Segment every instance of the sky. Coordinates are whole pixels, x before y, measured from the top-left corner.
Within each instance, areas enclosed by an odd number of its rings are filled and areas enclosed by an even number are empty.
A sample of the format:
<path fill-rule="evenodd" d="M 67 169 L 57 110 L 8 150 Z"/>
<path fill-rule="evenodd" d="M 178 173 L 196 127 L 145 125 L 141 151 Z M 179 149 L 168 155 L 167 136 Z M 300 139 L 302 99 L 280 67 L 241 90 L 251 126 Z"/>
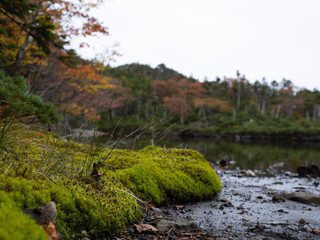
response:
<path fill-rule="evenodd" d="M 280 81 L 284 78 L 291 80 L 296 86 L 311 89 L 320 88 L 320 0 L 156 0 L 106 0 L 99 8 L 92 11 L 92 14 L 105 24 L 108 28 L 110 33 L 109 37 L 91 38 L 85 39 L 91 44 L 91 49 L 80 49 L 79 54 L 86 58 L 94 58 L 98 54 L 104 54 L 106 49 L 112 50 L 114 43 L 118 42 L 117 51 L 122 55 L 116 58 L 116 62 L 110 62 L 111 67 L 136 62 L 154 67 L 162 63 L 168 67 L 176 70 L 187 76 L 192 76 L 202 81 L 206 76 L 209 80 L 213 80 L 217 77 L 235 77 L 237 69 L 251 82 L 265 78 L 269 83 L 273 80 Z M 74 46 L 82 40 L 78 39 L 73 41 Z"/>

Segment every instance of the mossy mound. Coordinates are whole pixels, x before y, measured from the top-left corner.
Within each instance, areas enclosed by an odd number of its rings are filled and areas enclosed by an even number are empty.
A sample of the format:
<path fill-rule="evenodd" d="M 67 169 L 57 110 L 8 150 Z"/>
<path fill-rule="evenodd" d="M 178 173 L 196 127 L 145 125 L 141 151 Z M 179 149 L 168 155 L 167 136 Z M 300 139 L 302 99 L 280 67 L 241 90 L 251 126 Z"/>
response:
<path fill-rule="evenodd" d="M 7 196 L 6 192 L 0 191 L 0 240 L 24 240 L 28 239 L 41 240 L 47 240 L 45 231 L 40 227 L 42 226 L 37 225 L 35 221 L 29 217 L 23 214 L 21 210 L 17 207 L 15 202 Z"/>
<path fill-rule="evenodd" d="M 145 200 L 148 200 L 155 204 L 160 204 L 166 200 L 175 203 L 189 202 L 193 201 L 211 199 L 215 194 L 221 190 L 221 181 L 215 172 L 203 156 L 198 151 L 183 149 L 171 149 L 147 147 L 137 152 L 126 150 L 115 150 L 106 161 L 106 166 L 109 170 L 107 174 L 112 175 L 121 181 L 124 185 L 135 193 L 139 197 Z"/>
<path fill-rule="evenodd" d="M 94 237 L 106 235 L 124 230 L 126 225 L 139 219 L 141 212 L 134 198 L 122 191 L 123 187 L 115 182 L 105 182 L 97 184 L 91 184 L 77 181 L 75 182 L 68 180 L 58 180 L 57 185 L 44 180 L 32 180 L 19 177 L 0 177 L 0 194 L 5 194 L 7 198 L 12 200 L 20 211 L 25 208 L 35 208 L 47 202 L 52 201 L 56 203 L 58 212 L 57 219 L 57 230 L 63 234 L 66 239 L 71 239 L 71 235 L 78 234 L 83 230 L 86 230 L 90 236 Z M 4 226 L 0 224 L 0 229 Z"/>
<path fill-rule="evenodd" d="M 160 204 L 166 200 L 176 203 L 210 199 L 221 189 L 221 183 L 216 173 L 201 154 L 193 150 L 156 148 L 147 147 L 139 151 L 123 150 L 116 149 L 112 150 L 101 146 L 87 145 L 56 138 L 51 134 L 43 134 L 36 132 L 30 132 L 20 139 L 19 143 L 3 150 L 0 155 L 0 191 L 13 201 L 18 209 L 35 208 L 47 202 L 55 202 L 58 210 L 57 223 L 57 231 L 63 234 L 65 239 L 76 238 L 82 230 L 86 230 L 91 238 L 104 236 L 124 230 L 126 225 L 137 221 L 140 217 L 141 211 L 136 199 L 133 195 L 156 204 Z M 97 178 L 92 177 L 93 163 L 102 162 L 98 169 L 102 176 Z"/>

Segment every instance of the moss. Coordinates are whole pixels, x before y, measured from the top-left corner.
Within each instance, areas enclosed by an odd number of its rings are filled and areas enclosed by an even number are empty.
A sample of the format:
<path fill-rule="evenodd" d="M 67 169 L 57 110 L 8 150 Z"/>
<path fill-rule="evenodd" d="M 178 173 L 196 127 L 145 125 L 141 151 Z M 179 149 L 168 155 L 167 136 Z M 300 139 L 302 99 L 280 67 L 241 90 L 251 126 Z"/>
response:
<path fill-rule="evenodd" d="M 94 237 L 102 235 L 106 235 L 124 230 L 126 224 L 131 223 L 139 218 L 141 213 L 139 207 L 136 203 L 134 198 L 127 194 L 121 191 L 124 188 L 116 182 L 108 182 L 105 180 L 97 186 L 90 185 L 83 182 L 74 182 L 66 179 L 58 181 L 58 185 L 47 182 L 49 181 L 31 180 L 25 179 L 21 177 L 1 177 L 0 182 L 0 191 L 6 192 L 7 197 L 11 199 L 19 209 L 30 208 L 35 208 L 47 202 L 52 201 L 56 203 L 58 212 L 57 219 L 57 230 L 61 232 L 69 240 L 73 234 L 78 234 L 83 230 L 87 230 L 90 236 Z"/>
<path fill-rule="evenodd" d="M 133 191 L 136 195 L 145 200 L 148 200 L 156 204 L 160 204 L 166 200 L 173 202 L 186 202 L 209 199 L 221 190 L 221 183 L 219 178 L 215 172 L 203 156 L 198 151 L 183 149 L 176 149 L 154 148 L 148 147 L 137 152 L 133 152 L 122 154 L 122 152 L 113 152 L 106 162 L 107 166 L 110 165 L 114 166 L 115 173 L 107 172 L 118 178 L 127 187 Z"/>
<path fill-rule="evenodd" d="M 41 227 L 37 225 L 35 221 L 29 217 L 23 214 L 21 209 L 18 208 L 13 200 L 9 198 L 8 193 L 7 195 L 4 191 L 0 191 L 0 239 L 3 240 L 13 240 L 11 239 L 20 240 L 32 239 L 37 240 L 47 240 L 46 233 Z"/>
<path fill-rule="evenodd" d="M 66 239 L 74 238 L 83 230 L 87 231 L 90 237 L 96 237 L 122 231 L 126 225 L 139 219 L 141 212 L 135 198 L 129 194 L 133 193 L 144 200 L 150 201 L 155 204 L 160 204 L 166 200 L 173 202 L 183 202 L 210 199 L 221 189 L 221 183 L 215 172 L 200 153 L 191 150 L 156 148 L 147 147 L 139 151 L 113 149 L 112 153 L 109 148 L 82 144 L 57 138 L 50 134 L 40 134 L 36 132 L 28 135 L 12 148 L 6 154 L 1 156 L 0 171 L 0 191 L 6 192 L 7 196 L 15 202 L 17 208 L 35 208 L 46 202 L 52 201 L 56 203 L 58 212 L 57 221 L 57 230 L 63 234 Z M 88 174 L 92 171 L 92 163 L 99 160 L 103 161 L 100 172 L 106 173 L 97 181 L 92 180 Z"/>

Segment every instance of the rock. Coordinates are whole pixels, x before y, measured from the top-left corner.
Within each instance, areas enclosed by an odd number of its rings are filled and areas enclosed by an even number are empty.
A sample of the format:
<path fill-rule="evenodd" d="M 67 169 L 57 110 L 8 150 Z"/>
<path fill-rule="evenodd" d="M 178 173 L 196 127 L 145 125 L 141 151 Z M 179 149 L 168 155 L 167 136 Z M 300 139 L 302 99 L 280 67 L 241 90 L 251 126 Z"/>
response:
<path fill-rule="evenodd" d="M 82 240 L 91 240 L 89 238 L 85 237 L 83 238 L 80 239 Z"/>
<path fill-rule="evenodd" d="M 284 174 L 286 176 L 291 176 L 293 174 L 289 171 L 285 171 Z"/>
<path fill-rule="evenodd" d="M 157 225 L 157 229 L 161 232 L 166 232 L 170 230 L 171 228 L 184 229 L 188 230 L 189 229 L 196 229 L 198 228 L 196 224 L 194 222 L 187 220 L 183 218 L 179 218 L 173 221 L 167 220 L 160 220 Z"/>
<path fill-rule="evenodd" d="M 155 207 L 151 207 L 151 210 L 154 212 L 152 213 L 161 214 L 164 212 L 160 209 Z"/>
<path fill-rule="evenodd" d="M 279 162 L 277 163 L 276 163 L 270 166 L 272 168 L 283 168 L 284 166 L 284 162 Z"/>
<path fill-rule="evenodd" d="M 227 198 L 225 197 L 223 197 L 219 200 L 222 202 L 229 202 Z"/>
<path fill-rule="evenodd" d="M 223 167 L 227 166 L 227 165 L 229 161 L 229 157 L 228 156 L 224 156 L 219 162 L 220 166 Z"/>
<path fill-rule="evenodd" d="M 312 194 L 304 192 L 293 192 L 295 193 L 284 194 L 284 198 L 294 201 L 306 204 L 311 204 L 320 205 L 320 195 Z"/>
<path fill-rule="evenodd" d="M 223 204 L 223 207 L 234 207 L 232 203 L 231 202 L 227 202 Z"/>
<path fill-rule="evenodd" d="M 55 226 L 56 222 L 56 217 L 57 211 L 55 203 L 51 202 L 47 203 L 46 203 L 39 207 L 35 209 L 30 209 L 28 208 L 23 210 L 23 213 L 29 216 L 35 220 L 36 220 L 37 224 L 41 225 L 45 225 L 45 226 L 49 225 L 50 222 L 54 224 Z"/>
<path fill-rule="evenodd" d="M 285 198 L 281 195 L 274 195 L 272 198 L 272 202 L 274 203 L 281 202 L 285 202 Z"/>
<path fill-rule="evenodd" d="M 244 209 L 243 205 L 240 205 L 236 208 L 239 210 L 243 210 Z"/>
<path fill-rule="evenodd" d="M 318 165 L 314 165 L 308 166 L 302 165 L 297 168 L 297 171 L 299 175 L 299 177 L 320 177 L 320 167 Z"/>
<path fill-rule="evenodd" d="M 252 170 L 247 170 L 246 172 L 246 176 L 249 177 L 256 177 L 255 171 L 254 173 Z"/>

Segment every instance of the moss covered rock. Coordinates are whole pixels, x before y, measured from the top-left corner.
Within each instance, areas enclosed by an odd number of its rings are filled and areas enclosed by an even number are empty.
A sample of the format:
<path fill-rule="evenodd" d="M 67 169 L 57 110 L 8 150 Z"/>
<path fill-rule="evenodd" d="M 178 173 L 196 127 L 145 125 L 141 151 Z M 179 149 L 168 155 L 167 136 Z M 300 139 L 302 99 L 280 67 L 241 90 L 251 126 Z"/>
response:
<path fill-rule="evenodd" d="M 95 184 L 87 184 L 79 181 L 75 182 L 65 179 L 61 179 L 55 184 L 46 181 L 27 179 L 20 177 L 0 177 L 0 193 L 5 194 L 6 198 L 11 200 L 20 211 L 25 208 L 35 208 L 47 202 L 51 201 L 55 202 L 58 210 L 57 219 L 57 230 L 63 234 L 66 239 L 71 239 L 71 236 L 85 230 L 92 236 L 97 236 L 106 235 L 124 230 L 126 225 L 135 221 L 140 217 L 140 209 L 133 197 L 119 190 L 124 188 L 116 182 L 105 182 L 98 186 Z M 4 226 L 0 224 L 0 229 Z"/>
<path fill-rule="evenodd" d="M 22 213 L 22 210 L 17 207 L 15 202 L 3 191 L 0 191 L 0 240 L 13 240 L 11 239 L 19 240 L 25 240 L 29 239 L 40 240 L 47 240 L 46 234 L 42 227 L 36 224 L 34 220 L 27 216 Z"/>
<path fill-rule="evenodd" d="M 142 199 L 159 205 L 166 200 L 176 203 L 210 199 L 221 189 L 221 183 L 218 176 L 203 156 L 196 151 L 183 149 L 172 149 L 147 147 L 139 151 L 123 150 L 116 149 L 112 150 L 105 147 L 81 144 L 75 142 L 57 138 L 51 134 L 32 133 L 25 134 L 26 138 L 19 139 L 19 143 L 0 154 L 0 192 L 4 192 L 8 198 L 14 202 L 17 209 L 36 208 L 47 202 L 54 202 L 57 207 L 57 230 L 64 235 L 65 239 L 72 239 L 83 230 L 87 231 L 90 237 L 96 237 L 122 231 L 126 225 L 138 220 L 141 214 L 140 208 L 133 194 Z M 93 179 L 91 175 L 93 163 L 101 161 L 99 169 L 101 177 Z"/>
<path fill-rule="evenodd" d="M 106 167 L 109 168 L 108 174 L 112 175 L 118 179 L 138 196 L 144 200 L 148 200 L 156 204 L 161 204 L 164 200 L 168 200 L 172 202 L 186 202 L 210 199 L 221 190 L 221 181 L 215 172 L 203 156 L 198 151 L 183 149 L 171 149 L 147 147 L 137 152 L 126 150 L 120 150 L 114 151 L 106 162 Z"/>

